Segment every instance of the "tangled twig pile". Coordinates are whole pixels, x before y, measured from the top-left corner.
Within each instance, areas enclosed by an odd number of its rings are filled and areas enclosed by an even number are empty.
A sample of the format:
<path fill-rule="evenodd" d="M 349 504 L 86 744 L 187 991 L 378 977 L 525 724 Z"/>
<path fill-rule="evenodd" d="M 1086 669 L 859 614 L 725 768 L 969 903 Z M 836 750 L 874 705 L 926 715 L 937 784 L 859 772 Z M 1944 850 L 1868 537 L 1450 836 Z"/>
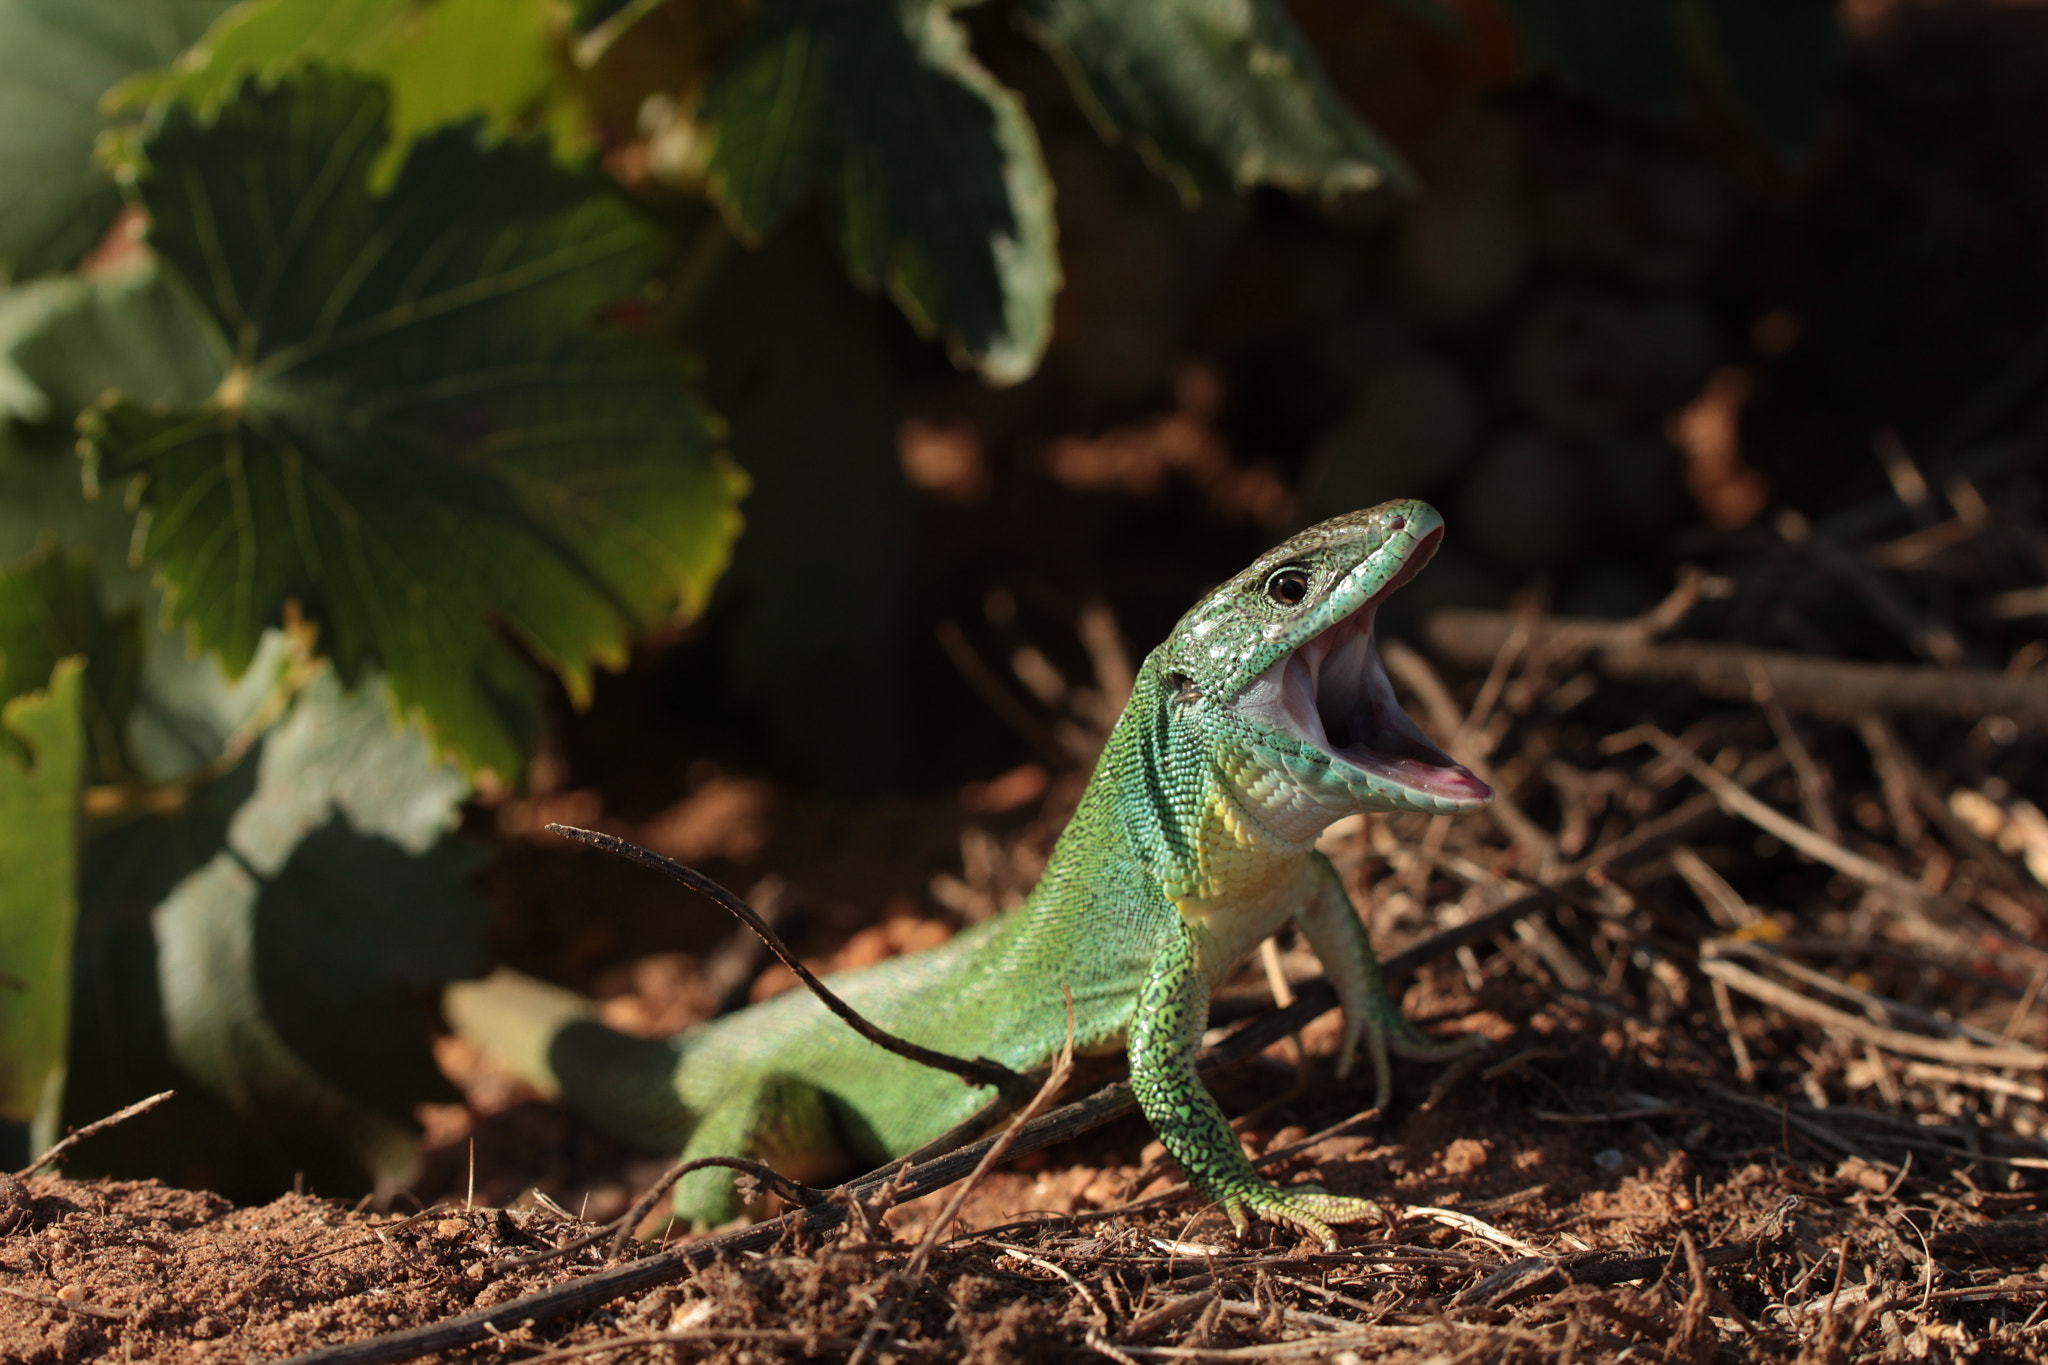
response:
<path fill-rule="evenodd" d="M 1899 498 L 1815 528 L 1795 518 L 1701 542 L 1670 599 L 1632 623 L 1554 621 L 1538 610 L 1436 615 L 1421 651 L 1390 643 L 1387 662 L 1433 730 L 1501 792 L 1489 818 L 1355 817 L 1327 839 L 1383 938 L 1426 938 L 1389 968 L 1420 975 L 1409 1008 L 1492 1035 L 1495 1049 L 1439 1076 L 1421 1109 L 1401 1116 L 1346 1114 L 1304 1083 L 1322 1068 L 1310 1022 L 1330 1005 L 1326 986 L 1286 977 L 1296 953 L 1281 948 L 1218 1001 L 1219 1020 L 1257 1014 L 1268 990 L 1287 1008 L 1231 1035 L 1213 1053 L 1295 1083 L 1240 1121 L 1266 1165 L 1388 1198 L 1388 1219 L 1331 1256 L 1289 1244 L 1239 1247 L 1154 1164 L 1054 1210 L 909 1251 L 881 1217 L 893 1200 L 957 1177 L 930 1164 L 894 1183 L 878 1179 L 776 1225 L 619 1266 L 579 1285 L 587 1301 L 607 1275 L 641 1294 L 618 1318 L 542 1332 L 550 1356 L 945 1358 L 1558 1360 L 1628 1348 L 1652 1360 L 2039 1357 L 2047 1330 L 2048 1021 L 2036 1007 L 2048 978 L 2048 822 L 2027 798 L 2048 729 L 2048 647 L 2027 632 L 2048 564 L 2030 475 L 1950 479 L 1941 516 L 1925 481 L 1905 470 Z M 1029 824 L 969 832 L 965 874 L 939 883 L 945 900 L 986 912 L 1027 881 L 1073 787 L 1056 781 Z M 1118 670 L 1091 690 L 1031 686 L 1025 691 L 1089 702 L 1031 723 L 1078 753 Z M 1021 1152 L 1102 1121 L 1121 1099 L 1116 1086 L 1024 1129 Z M 1274 1124 L 1337 1116 L 1322 1133 Z M 1031 1206 L 1013 1183 L 1000 1207 Z"/>

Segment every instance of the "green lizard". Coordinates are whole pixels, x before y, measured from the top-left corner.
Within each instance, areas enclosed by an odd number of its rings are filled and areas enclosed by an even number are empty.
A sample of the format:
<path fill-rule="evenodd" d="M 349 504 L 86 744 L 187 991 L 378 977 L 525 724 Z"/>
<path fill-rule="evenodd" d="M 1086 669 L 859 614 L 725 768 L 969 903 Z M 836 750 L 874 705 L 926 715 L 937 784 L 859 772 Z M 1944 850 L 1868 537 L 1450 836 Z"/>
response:
<path fill-rule="evenodd" d="M 1383 1105 L 1389 1090 L 1388 1053 L 1439 1059 L 1462 1049 L 1418 1033 L 1387 996 L 1366 932 L 1333 867 L 1313 846 L 1328 824 L 1357 811 L 1469 812 L 1491 799 L 1488 787 L 1429 742 L 1397 705 L 1373 640 L 1376 609 L 1431 556 L 1443 533 L 1440 515 L 1421 501 L 1399 501 L 1323 522 L 1278 546 L 1198 603 L 1141 666 L 1129 701 L 1037 888 L 1021 907 L 963 931 L 941 947 L 831 978 L 833 988 L 878 1026 L 931 1048 L 987 1057 L 1020 1071 L 1046 1063 L 1066 1039 L 1069 989 L 1078 1051 L 1127 1050 L 1134 1089 L 1147 1119 L 1194 1186 L 1244 1231 L 1247 1213 L 1298 1227 L 1334 1247 L 1330 1225 L 1372 1216 L 1373 1204 L 1307 1186 L 1277 1187 L 1258 1176 L 1193 1066 L 1214 985 L 1265 938 L 1293 921 L 1322 962 L 1345 1011 L 1340 1076 L 1366 1042 Z M 695 1156 L 748 1155 L 779 1167 L 831 1149 L 873 1164 L 914 1150 L 983 1110 L 995 1092 L 902 1059 L 857 1036 L 802 989 L 662 1040 L 633 1038 L 596 1023 L 587 1000 L 506 971 L 448 992 L 451 1023 L 622 1137 Z M 685 1178 L 675 1195 L 678 1212 L 702 1224 L 724 1221 L 738 1211 L 729 1170 L 708 1169 Z"/>

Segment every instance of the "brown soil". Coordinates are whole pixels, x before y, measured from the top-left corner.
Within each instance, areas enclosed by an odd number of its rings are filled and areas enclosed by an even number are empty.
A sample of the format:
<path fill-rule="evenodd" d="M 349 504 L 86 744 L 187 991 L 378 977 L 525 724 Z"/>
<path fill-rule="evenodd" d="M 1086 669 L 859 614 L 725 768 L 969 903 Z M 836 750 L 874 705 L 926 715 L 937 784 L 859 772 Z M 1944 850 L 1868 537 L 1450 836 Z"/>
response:
<path fill-rule="evenodd" d="M 258 1208 L 236 1208 L 218 1196 L 145 1182 L 41 1180 L 30 1183 L 32 1203 L 0 1245 L 0 1356 L 25 1364 L 111 1358 L 238 1362 L 290 1354 L 330 1340 L 348 1340 L 515 1296 L 554 1279 L 555 1271 L 492 1272 L 492 1262 L 539 1247 L 560 1234 L 560 1221 L 547 1213 L 445 1208 L 410 1218 L 365 1214 L 327 1200 L 291 1194 Z"/>
<path fill-rule="evenodd" d="M 2048 1218 L 2037 1190 L 1975 1187 L 1994 1170 L 1956 1156 L 1908 1160 L 1902 1140 L 1858 1106 L 1816 1123 L 1777 1103 L 1716 1098 L 1729 1067 L 1686 1028 L 1660 1027 L 1611 999 L 1574 999 L 1498 976 L 1474 995 L 1458 970 L 1434 970 L 1408 996 L 1411 1011 L 1500 1039 L 1485 1062 L 1418 1106 L 1431 1073 L 1408 1066 L 1395 1115 L 1312 1146 L 1276 1173 L 1383 1200 L 1387 1221 L 1346 1230 L 1339 1255 L 1264 1228 L 1239 1244 L 1221 1216 L 1182 1201 L 1134 1215 L 1099 1215 L 1170 1184 L 1142 1125 L 1129 1119 L 985 1178 L 963 1210 L 962 1229 L 999 1229 L 948 1241 L 913 1283 L 901 1275 L 914 1243 L 950 1190 L 886 1212 L 879 1232 L 749 1254 L 588 1313 L 527 1326 L 515 1319 L 459 1358 L 522 1359 L 544 1348 L 621 1342 L 616 1360 L 677 1358 L 643 1339 L 659 1335 L 693 1359 L 845 1359 L 883 1306 L 907 1298 L 887 1354 L 897 1359 L 1048 1360 L 1155 1356 L 1149 1346 L 1204 1353 L 1327 1336 L 1313 1359 L 1608 1359 L 1628 1345 L 1649 1360 L 2042 1359 L 2041 1306 L 2048 1301 Z M 540 1206 L 465 1211 L 459 1199 L 411 1216 L 363 1212 L 298 1194 L 253 1209 L 156 1183 L 35 1180 L 26 1216 L 0 1243 L 0 1351 L 23 1363 L 135 1358 L 224 1362 L 276 1358 L 505 1302 L 598 1267 L 598 1253 L 508 1271 L 499 1262 L 570 1240 L 585 1225 Z M 1533 1253 L 1570 1266 L 1647 1256 L 1658 1263 L 1634 1284 L 1544 1282 L 1501 1307 L 1460 1301 L 1491 1275 Z M 1255 1151 L 1289 1145 L 1353 1112 L 1359 1086 L 1333 1086 L 1320 1058 L 1314 1087 L 1245 1130 Z M 1284 1046 L 1217 1087 L 1227 1107 L 1242 1113 L 1290 1087 Z M 1704 1290 L 1686 1269 L 1686 1239 L 1704 1253 L 1752 1242 L 1755 1250 L 1710 1271 Z"/>

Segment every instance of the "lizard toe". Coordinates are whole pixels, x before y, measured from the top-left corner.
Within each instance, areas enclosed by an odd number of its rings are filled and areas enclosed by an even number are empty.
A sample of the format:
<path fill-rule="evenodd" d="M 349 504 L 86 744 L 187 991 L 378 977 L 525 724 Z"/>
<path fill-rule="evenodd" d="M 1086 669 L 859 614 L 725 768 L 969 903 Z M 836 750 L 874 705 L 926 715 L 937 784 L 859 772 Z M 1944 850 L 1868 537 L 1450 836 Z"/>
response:
<path fill-rule="evenodd" d="M 1384 1215 L 1381 1208 L 1375 1201 L 1331 1194 L 1313 1185 L 1271 1187 L 1248 1193 L 1234 1205 L 1227 1208 L 1241 1237 L 1245 1230 L 1241 1224 L 1242 1210 L 1270 1222 L 1291 1226 L 1317 1239 L 1326 1252 L 1338 1249 L 1338 1240 L 1331 1224 L 1340 1225 L 1370 1220 Z"/>

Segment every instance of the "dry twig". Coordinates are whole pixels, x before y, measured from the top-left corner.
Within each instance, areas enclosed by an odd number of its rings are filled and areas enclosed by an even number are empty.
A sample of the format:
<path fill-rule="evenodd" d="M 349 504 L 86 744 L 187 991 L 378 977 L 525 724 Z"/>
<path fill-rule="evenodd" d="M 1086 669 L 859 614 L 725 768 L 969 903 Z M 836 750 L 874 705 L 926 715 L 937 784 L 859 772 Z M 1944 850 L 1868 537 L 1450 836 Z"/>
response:
<path fill-rule="evenodd" d="M 28 1165 L 15 1173 L 17 1179 L 25 1180 L 41 1169 L 60 1161 L 78 1144 L 117 1125 L 146 1113 L 174 1098 L 176 1091 L 165 1091 L 145 1098 L 75 1130 L 54 1144 Z"/>
<path fill-rule="evenodd" d="M 1651 644 L 1636 623 L 1551 617 L 1531 644 L 1558 659 L 1590 654 L 1601 673 L 1619 683 L 1686 684 L 1705 696 L 1737 701 L 1750 701 L 1758 672 L 1787 709 L 1851 722 L 1866 714 L 1924 713 L 1974 720 L 1986 715 L 2005 715 L 2022 724 L 2048 728 L 2048 682 L 1986 669 L 1860 663 L 1737 646 L 1695 642 Z M 1462 665 L 1484 666 L 1513 628 L 1514 618 L 1506 613 L 1446 610 L 1430 616 L 1425 634 L 1433 650 Z"/>

